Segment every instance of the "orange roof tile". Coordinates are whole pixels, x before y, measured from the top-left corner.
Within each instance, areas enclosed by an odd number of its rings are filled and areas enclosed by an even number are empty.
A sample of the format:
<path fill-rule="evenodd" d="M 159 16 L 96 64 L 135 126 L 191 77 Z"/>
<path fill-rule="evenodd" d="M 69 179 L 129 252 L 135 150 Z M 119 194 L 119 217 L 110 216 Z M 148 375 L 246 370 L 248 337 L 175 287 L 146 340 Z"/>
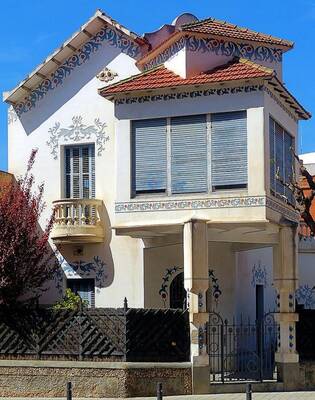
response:
<path fill-rule="evenodd" d="M 100 95 L 107 96 L 123 92 L 127 92 L 143 90 L 147 90 L 190 85 L 196 85 L 229 81 L 254 78 L 271 78 L 274 74 L 273 70 L 254 63 L 248 60 L 235 58 L 234 60 L 222 66 L 216 68 L 212 70 L 186 79 L 181 77 L 163 66 L 158 67 L 143 73 L 136 75 L 112 85 L 106 87 L 100 90 Z"/>
<path fill-rule="evenodd" d="M 289 48 L 293 47 L 293 42 L 275 37 L 248 29 L 249 28 L 243 28 L 233 24 L 223 21 L 217 20 L 213 18 L 209 18 L 207 19 L 184 25 L 181 28 L 182 31 L 193 32 L 204 34 L 209 34 L 226 37 L 229 37 L 237 39 L 253 41 L 261 42 L 289 47 Z"/>

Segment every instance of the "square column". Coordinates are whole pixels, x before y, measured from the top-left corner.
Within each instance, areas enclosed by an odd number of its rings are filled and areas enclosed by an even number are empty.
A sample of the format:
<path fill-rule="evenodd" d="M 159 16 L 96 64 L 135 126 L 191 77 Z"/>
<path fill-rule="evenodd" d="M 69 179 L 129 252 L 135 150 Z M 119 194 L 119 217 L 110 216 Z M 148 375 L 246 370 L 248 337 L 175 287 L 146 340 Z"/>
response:
<path fill-rule="evenodd" d="M 210 380 L 209 359 L 206 346 L 206 326 L 209 317 L 206 307 L 206 293 L 209 287 L 208 268 L 208 252 L 207 225 L 205 221 L 196 220 L 192 220 L 184 224 L 183 238 L 184 256 L 184 283 L 187 294 L 187 302 L 189 311 L 190 319 L 191 349 L 191 359 L 193 367 L 193 393 L 208 393 Z"/>
<path fill-rule="evenodd" d="M 275 358 L 278 367 L 279 377 L 284 383 L 286 390 L 295 389 L 299 378 L 299 357 L 296 351 L 296 333 L 295 326 L 298 319 L 298 315 L 295 311 L 295 293 L 298 283 L 298 256 L 297 233 L 296 227 L 288 226 L 281 226 L 279 234 L 279 243 L 273 247 L 273 263 L 274 285 L 277 291 L 277 309 L 276 320 L 278 324 L 278 349 Z"/>

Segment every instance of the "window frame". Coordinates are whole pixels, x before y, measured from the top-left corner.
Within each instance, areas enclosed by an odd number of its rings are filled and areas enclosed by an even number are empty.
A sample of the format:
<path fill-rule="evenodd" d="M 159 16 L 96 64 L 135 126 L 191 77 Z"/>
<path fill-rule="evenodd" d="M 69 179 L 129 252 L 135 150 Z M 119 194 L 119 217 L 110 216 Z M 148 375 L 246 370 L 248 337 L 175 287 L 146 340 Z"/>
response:
<path fill-rule="evenodd" d="M 82 150 L 85 146 L 89 148 L 89 180 L 90 184 L 89 193 L 89 199 L 95 198 L 96 186 L 96 176 L 95 153 L 95 142 L 88 142 L 90 143 L 69 144 L 63 146 L 62 153 L 63 164 L 62 167 L 63 174 L 62 179 L 62 194 L 63 198 L 75 198 L 77 197 L 73 197 L 73 180 L 71 182 L 71 172 L 69 173 L 70 177 L 70 193 L 72 196 L 67 197 L 67 183 L 66 158 L 67 151 L 76 148 L 80 148 L 79 165 L 80 170 L 79 175 L 80 186 L 82 183 L 82 187 L 79 188 L 80 194 L 79 199 L 86 198 L 83 196 L 84 186 L 84 177 L 83 169 Z M 94 157 L 91 153 L 93 148 Z M 93 161 L 93 156 L 94 158 L 94 164 Z"/>
<path fill-rule="evenodd" d="M 280 127 L 282 131 L 282 143 L 283 163 L 284 175 L 285 173 L 285 156 L 284 152 L 285 142 L 285 133 L 291 138 L 294 152 L 296 148 L 296 137 L 289 130 L 285 128 L 283 124 L 278 121 L 271 113 L 269 113 L 268 120 L 268 135 L 269 149 L 268 153 L 269 169 L 269 173 L 268 177 L 269 183 L 269 193 L 270 195 L 283 201 L 287 201 L 288 203 L 292 203 L 289 198 L 284 199 L 286 196 L 286 187 L 279 182 L 277 183 L 282 185 L 283 193 L 279 193 L 277 190 L 276 167 L 277 163 L 276 162 L 276 124 Z M 274 137 L 273 138 L 273 142 L 274 164 L 274 189 L 272 188 L 271 179 L 271 150 L 270 140 L 271 132 L 271 128 L 270 121 L 272 120 L 274 125 L 273 132 Z M 295 167 L 294 157 L 292 155 L 292 167 Z"/>
<path fill-rule="evenodd" d="M 137 198 L 162 197 L 183 197 L 188 195 L 191 196 L 203 196 L 215 193 L 234 192 L 248 192 L 249 172 L 249 167 L 248 162 L 249 158 L 248 151 L 249 150 L 248 141 L 247 121 L 248 121 L 247 109 L 239 109 L 241 110 L 226 111 L 214 113 L 202 113 L 175 115 L 171 117 L 142 118 L 141 120 L 162 119 L 166 119 L 166 140 L 167 144 L 166 149 L 166 157 L 167 161 L 166 172 L 167 179 L 165 191 L 148 193 L 150 192 L 140 193 L 135 191 L 135 175 L 136 171 L 135 166 L 135 143 L 133 137 L 133 121 L 138 121 L 140 119 L 130 120 L 130 198 Z M 207 166 L 207 191 L 197 192 L 172 193 L 171 150 L 171 122 L 172 118 L 189 116 L 192 115 L 205 115 L 206 119 Z M 225 113 L 233 113 L 235 112 L 245 112 L 246 120 L 246 139 L 247 147 L 246 151 L 247 161 L 247 183 L 228 187 L 222 187 L 214 188 L 212 184 L 212 154 L 211 150 L 212 128 L 211 115 Z"/>

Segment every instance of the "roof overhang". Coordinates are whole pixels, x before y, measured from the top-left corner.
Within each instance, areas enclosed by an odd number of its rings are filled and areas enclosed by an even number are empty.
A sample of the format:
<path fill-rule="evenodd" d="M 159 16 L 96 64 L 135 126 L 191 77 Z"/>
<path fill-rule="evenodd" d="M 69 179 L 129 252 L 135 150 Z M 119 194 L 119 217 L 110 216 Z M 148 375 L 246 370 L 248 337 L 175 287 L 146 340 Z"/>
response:
<path fill-rule="evenodd" d="M 3 94 L 3 101 L 13 105 L 19 102 L 23 98 L 28 95 L 46 79 L 50 77 L 53 72 L 68 58 L 78 50 L 89 40 L 106 25 L 110 25 L 130 38 L 140 45 L 146 45 L 146 41 L 142 38 L 121 25 L 103 12 L 102 10 L 97 10 L 93 16 L 76 32 L 57 49 L 11 91 L 5 92 Z"/>
<path fill-rule="evenodd" d="M 263 44 L 267 47 L 275 47 L 275 45 L 270 44 L 262 42 L 263 41 L 242 40 L 238 38 L 234 38 L 231 36 L 227 36 L 212 34 L 207 34 L 198 32 L 186 31 L 180 31 L 175 32 L 171 35 L 163 42 L 155 48 L 146 54 L 135 63 L 139 68 L 143 68 L 145 64 L 149 62 L 174 43 L 184 37 L 193 36 L 199 38 L 207 38 L 211 37 L 220 40 L 227 40 L 232 39 L 238 42 L 248 42 L 258 46 Z M 290 46 L 283 44 L 277 44 L 276 47 L 280 49 L 284 52 L 290 51 L 293 47 L 293 42 Z"/>
<path fill-rule="evenodd" d="M 143 90 L 145 89 L 121 92 L 114 94 L 109 94 L 103 93 L 106 91 L 107 87 L 99 89 L 99 94 L 108 100 L 113 101 L 120 98 L 124 98 L 132 96 L 137 97 L 148 94 L 157 94 L 162 92 L 179 92 L 184 90 L 187 91 L 200 90 L 208 88 L 216 87 L 233 86 L 241 84 L 239 83 L 250 84 L 263 84 L 271 89 L 274 94 L 293 112 L 297 119 L 307 120 L 311 118 L 311 113 L 306 110 L 275 76 L 268 78 L 253 78 L 245 80 L 232 80 L 215 83 L 206 83 L 195 85 L 177 85 L 173 87 L 168 87 Z"/>

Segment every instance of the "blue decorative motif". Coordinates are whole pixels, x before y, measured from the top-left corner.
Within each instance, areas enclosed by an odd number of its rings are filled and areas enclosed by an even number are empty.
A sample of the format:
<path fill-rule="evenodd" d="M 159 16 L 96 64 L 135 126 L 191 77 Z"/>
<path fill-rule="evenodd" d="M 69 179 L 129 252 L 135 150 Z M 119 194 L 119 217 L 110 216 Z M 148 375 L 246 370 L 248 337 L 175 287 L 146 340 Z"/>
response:
<path fill-rule="evenodd" d="M 296 290 L 295 297 L 298 303 L 298 304 L 302 305 L 307 309 L 311 309 L 315 308 L 315 286 L 311 287 L 307 284 L 301 286 Z"/>
<path fill-rule="evenodd" d="M 182 92 L 151 95 L 139 96 L 135 97 L 121 98 L 115 100 L 115 105 L 119 105 L 150 102 L 176 100 L 181 100 L 189 98 L 193 98 L 205 96 L 220 95 L 218 96 L 230 94 L 248 93 L 260 91 L 264 89 L 264 85 L 245 85 L 247 86 L 229 87 L 217 88 L 213 88 L 202 90 L 198 90 Z"/>
<path fill-rule="evenodd" d="M 75 278 L 90 277 L 94 276 L 97 289 L 98 293 L 101 288 L 105 286 L 105 282 L 108 277 L 106 273 L 106 266 L 105 262 L 101 260 L 100 256 L 94 256 L 93 261 L 89 262 L 81 261 L 81 260 L 73 262 L 67 262 L 64 257 L 59 254 L 57 255 L 60 265 L 60 267 L 55 274 L 55 284 L 56 288 L 61 295 L 63 290 L 62 279 L 64 274 L 68 278 Z"/>
<path fill-rule="evenodd" d="M 267 271 L 265 266 L 262 266 L 260 261 L 259 260 L 258 265 L 255 264 L 252 269 L 252 280 L 251 282 L 252 286 L 261 285 L 263 285 L 265 288 L 267 285 Z"/>
<path fill-rule="evenodd" d="M 98 118 L 94 120 L 94 125 L 87 125 L 83 124 L 81 116 L 74 116 L 72 119 L 72 124 L 67 128 L 60 128 L 60 123 L 56 122 L 54 126 L 48 130 L 50 136 L 50 140 L 46 142 L 51 149 L 51 153 L 56 160 L 58 157 L 58 149 L 59 139 L 63 137 L 65 141 L 71 141 L 76 142 L 85 139 L 90 139 L 92 135 L 96 137 L 97 153 L 99 157 L 105 148 L 105 142 L 109 140 L 109 136 L 106 136 L 105 129 L 107 125 L 101 122 Z"/>
<path fill-rule="evenodd" d="M 162 282 L 161 286 L 159 290 L 159 294 L 161 297 L 165 306 L 169 293 L 168 291 L 171 280 L 172 277 L 179 272 L 183 272 L 183 268 L 174 266 L 175 267 L 167 268 L 163 277 L 162 278 Z M 215 275 L 213 269 L 209 269 L 209 279 L 210 281 L 211 279 L 213 291 L 212 289 L 212 295 L 214 298 L 216 305 L 218 302 L 218 300 L 222 293 L 222 292 L 219 286 L 218 279 Z M 200 292 L 198 296 L 199 302 L 199 307 L 203 306 L 203 297 L 201 293 Z M 189 294 L 186 296 L 189 297 Z"/>
<path fill-rule="evenodd" d="M 209 269 L 209 280 L 210 278 L 212 282 L 213 292 L 212 290 L 212 295 L 214 298 L 216 305 L 218 302 L 218 300 L 222 293 L 222 292 L 219 286 L 218 280 L 219 279 L 215 277 L 214 271 L 213 269 Z"/>
<path fill-rule="evenodd" d="M 222 39 L 210 38 L 201 38 L 194 36 L 186 36 L 173 44 L 143 66 L 145 71 L 163 63 L 175 55 L 180 50 L 185 47 L 188 51 L 205 53 L 210 52 L 220 56 L 235 57 L 240 57 L 255 61 L 280 62 L 282 61 L 282 49 L 263 46 L 254 47 L 251 43 L 241 43 L 230 41 L 226 41 Z"/>
<path fill-rule="evenodd" d="M 243 196 L 245 197 L 231 198 L 219 198 L 187 200 L 176 200 L 154 201 L 137 201 L 120 203 L 120 202 L 116 203 L 115 208 L 116 213 L 141 212 L 168 211 L 200 209 L 234 208 L 253 207 L 258 207 L 265 206 L 265 197 L 251 197 Z"/>
<path fill-rule="evenodd" d="M 162 282 L 161 287 L 159 291 L 159 295 L 160 295 L 165 305 L 168 295 L 168 291 L 170 280 L 171 277 L 178 272 L 183 270 L 183 268 L 174 266 L 175 267 L 167 268 L 165 273 L 163 277 L 162 278 Z"/>
<path fill-rule="evenodd" d="M 125 35 L 110 27 L 107 26 L 103 28 L 80 49 L 66 60 L 63 64 L 59 66 L 57 70 L 51 74 L 49 78 L 43 80 L 37 88 L 31 92 L 29 96 L 23 101 L 14 106 L 14 109 L 16 113 L 16 118 L 34 108 L 37 102 L 42 99 L 50 91 L 55 89 L 59 86 L 63 84 L 64 80 L 72 73 L 75 68 L 80 66 L 90 59 L 93 54 L 99 50 L 104 42 L 106 42 L 110 45 L 121 50 L 124 54 L 125 53 L 136 60 L 140 55 L 140 47 L 132 40 Z M 14 116 L 11 112 L 11 116 L 14 118 Z"/>

